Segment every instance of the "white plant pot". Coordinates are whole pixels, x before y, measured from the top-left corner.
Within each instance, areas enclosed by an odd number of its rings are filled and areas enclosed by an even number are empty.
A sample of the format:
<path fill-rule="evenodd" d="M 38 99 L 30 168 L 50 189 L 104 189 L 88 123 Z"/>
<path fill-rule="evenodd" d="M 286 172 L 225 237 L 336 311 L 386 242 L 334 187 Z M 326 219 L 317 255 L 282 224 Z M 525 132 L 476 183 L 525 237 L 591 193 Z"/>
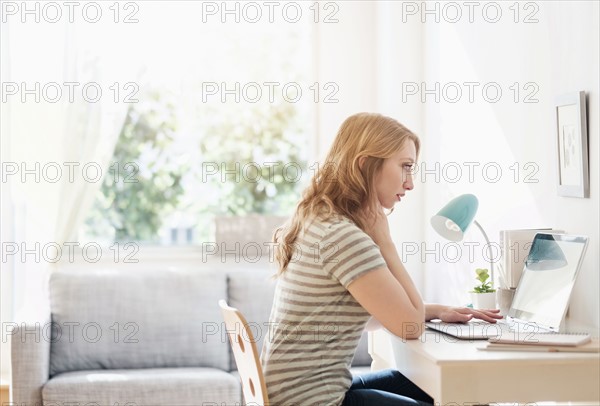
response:
<path fill-rule="evenodd" d="M 496 292 L 483 293 L 479 293 L 471 292 L 471 296 L 473 308 L 478 309 L 496 309 Z"/>

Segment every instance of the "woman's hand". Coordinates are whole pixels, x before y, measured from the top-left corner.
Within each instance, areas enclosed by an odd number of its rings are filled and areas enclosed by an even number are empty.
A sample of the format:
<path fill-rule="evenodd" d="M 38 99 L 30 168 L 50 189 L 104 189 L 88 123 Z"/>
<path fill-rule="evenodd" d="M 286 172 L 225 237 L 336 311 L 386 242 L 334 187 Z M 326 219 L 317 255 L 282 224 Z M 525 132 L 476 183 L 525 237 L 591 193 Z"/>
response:
<path fill-rule="evenodd" d="M 426 304 L 426 316 L 428 320 L 436 318 L 444 322 L 467 322 L 473 319 L 480 319 L 491 323 L 495 323 L 497 319 L 501 319 L 504 317 L 498 313 L 501 311 L 498 309 L 474 309 L 466 307 L 455 307 L 440 305 Z"/>
<path fill-rule="evenodd" d="M 383 208 L 378 202 L 377 204 L 376 212 L 367 218 L 365 233 L 369 235 L 378 246 L 382 249 L 389 244 L 393 244 L 391 236 L 387 217 L 384 213 Z"/>

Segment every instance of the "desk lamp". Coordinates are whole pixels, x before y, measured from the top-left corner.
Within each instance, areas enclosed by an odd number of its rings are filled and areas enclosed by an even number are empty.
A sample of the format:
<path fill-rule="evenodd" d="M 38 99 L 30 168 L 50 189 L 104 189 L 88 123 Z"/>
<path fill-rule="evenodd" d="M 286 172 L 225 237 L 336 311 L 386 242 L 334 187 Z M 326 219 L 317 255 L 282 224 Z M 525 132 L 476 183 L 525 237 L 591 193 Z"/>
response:
<path fill-rule="evenodd" d="M 438 234 L 450 241 L 461 241 L 467 229 L 472 222 L 477 226 L 483 235 L 488 246 L 491 282 L 492 288 L 494 284 L 494 270 L 492 258 L 492 251 L 489 239 L 486 233 L 479 223 L 474 220 L 478 207 L 478 200 L 476 196 L 472 194 L 464 194 L 455 198 L 445 205 L 436 215 L 431 218 L 431 224 Z"/>

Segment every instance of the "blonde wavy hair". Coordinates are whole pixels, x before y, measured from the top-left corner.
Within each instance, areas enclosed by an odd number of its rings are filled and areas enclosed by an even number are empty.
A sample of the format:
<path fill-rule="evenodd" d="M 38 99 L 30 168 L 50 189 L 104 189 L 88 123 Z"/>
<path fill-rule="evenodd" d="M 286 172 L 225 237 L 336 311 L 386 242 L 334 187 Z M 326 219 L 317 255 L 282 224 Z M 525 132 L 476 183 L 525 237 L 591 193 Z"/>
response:
<path fill-rule="evenodd" d="M 278 275 L 282 275 L 291 261 L 294 251 L 294 245 L 299 234 L 309 221 L 319 216 L 325 219 L 338 215 L 346 217 L 355 223 L 360 229 L 365 230 L 366 221 L 377 209 L 373 198 L 376 194 L 374 181 L 375 177 L 382 167 L 385 160 L 402 148 L 407 140 L 413 140 L 418 157 L 420 142 L 417 136 L 397 121 L 389 117 L 373 113 L 359 113 L 349 117 L 342 123 L 325 161 L 312 178 L 309 186 L 305 189 L 293 215 L 286 224 L 274 231 L 273 238 L 275 245 L 275 258 L 278 263 Z M 359 166 L 360 157 L 365 157 L 363 164 Z"/>

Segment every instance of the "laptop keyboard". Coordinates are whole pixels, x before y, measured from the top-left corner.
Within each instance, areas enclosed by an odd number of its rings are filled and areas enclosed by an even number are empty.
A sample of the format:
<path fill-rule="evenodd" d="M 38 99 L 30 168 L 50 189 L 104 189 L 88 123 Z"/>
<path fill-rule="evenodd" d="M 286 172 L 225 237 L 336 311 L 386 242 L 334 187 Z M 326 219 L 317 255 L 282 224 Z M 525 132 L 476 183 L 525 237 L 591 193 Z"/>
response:
<path fill-rule="evenodd" d="M 503 321 L 499 321 L 496 323 L 478 322 L 458 323 L 434 322 L 427 322 L 426 326 L 432 329 L 451 335 L 460 339 L 485 339 L 493 337 L 498 337 L 512 331 L 512 324 Z"/>
<path fill-rule="evenodd" d="M 491 323 L 478 321 L 465 323 L 427 322 L 426 326 L 434 330 L 442 332 L 463 340 L 486 339 L 491 339 L 489 341 L 523 343 L 548 343 L 568 345 L 580 339 L 582 335 L 584 339 L 589 339 L 589 334 L 558 333 L 546 331 L 542 329 L 534 323 L 528 323 L 526 324 L 514 322 L 509 323 L 504 320 L 500 320 L 496 323 Z"/>

